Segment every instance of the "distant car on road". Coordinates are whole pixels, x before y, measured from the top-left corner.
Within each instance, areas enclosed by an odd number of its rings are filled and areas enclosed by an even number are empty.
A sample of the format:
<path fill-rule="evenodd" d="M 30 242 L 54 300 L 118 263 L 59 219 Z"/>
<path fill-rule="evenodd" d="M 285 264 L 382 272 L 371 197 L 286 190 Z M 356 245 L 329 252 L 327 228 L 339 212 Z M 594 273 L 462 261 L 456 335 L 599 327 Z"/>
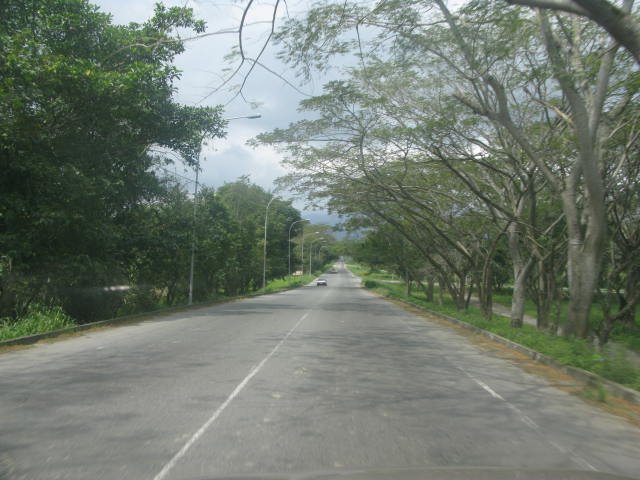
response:
<path fill-rule="evenodd" d="M 316 282 L 316 285 L 319 286 L 327 286 L 327 282 L 326 279 L 320 278 L 318 278 Z"/>
<path fill-rule="evenodd" d="M 328 272 L 328 273 L 333 274 L 339 273 L 338 272 L 335 268 L 331 268 Z"/>

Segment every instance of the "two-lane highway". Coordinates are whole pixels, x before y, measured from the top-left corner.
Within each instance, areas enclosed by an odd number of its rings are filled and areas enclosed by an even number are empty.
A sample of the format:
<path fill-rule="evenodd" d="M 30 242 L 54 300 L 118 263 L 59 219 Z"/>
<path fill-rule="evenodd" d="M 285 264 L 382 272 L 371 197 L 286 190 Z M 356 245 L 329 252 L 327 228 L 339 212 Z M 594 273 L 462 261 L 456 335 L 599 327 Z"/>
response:
<path fill-rule="evenodd" d="M 358 280 L 345 271 L 327 276 L 328 287 L 314 286 L 170 315 L 133 325 L 90 332 L 82 336 L 0 355 L 0 479 L 198 479 L 237 474 L 337 471 L 376 467 L 485 466 L 597 470 L 636 477 L 640 475 L 640 430 L 594 408 L 501 359 L 488 356 L 450 329 L 430 323 L 360 289 Z"/>

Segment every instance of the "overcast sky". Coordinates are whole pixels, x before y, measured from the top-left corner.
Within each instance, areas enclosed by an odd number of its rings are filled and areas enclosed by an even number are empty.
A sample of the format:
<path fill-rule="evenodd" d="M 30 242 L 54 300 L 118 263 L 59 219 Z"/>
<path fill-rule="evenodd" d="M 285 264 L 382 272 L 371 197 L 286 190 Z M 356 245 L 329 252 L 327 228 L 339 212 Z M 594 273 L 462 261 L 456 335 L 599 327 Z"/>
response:
<path fill-rule="evenodd" d="M 226 105 L 226 118 L 260 114 L 260 119 L 237 119 L 229 122 L 227 138 L 209 141 L 202 154 L 202 182 L 210 186 L 219 187 L 225 182 L 233 181 L 242 175 L 250 175 L 250 180 L 268 190 L 273 189 L 273 180 L 286 172 L 280 164 L 281 156 L 271 148 L 262 147 L 254 149 L 246 145 L 247 141 L 260 133 L 278 127 L 285 127 L 300 117 L 297 111 L 298 101 L 304 97 L 276 76 L 259 69 L 252 73 L 244 90 L 247 101 L 239 97 L 233 99 L 233 93 L 226 88 L 214 93 L 215 88 L 221 84 L 221 77 L 228 66 L 223 59 L 237 41 L 237 34 L 223 34 L 186 42 L 186 51 L 176 59 L 177 66 L 183 71 L 182 78 L 178 83 L 177 101 L 190 105 Z M 207 33 L 238 27 L 242 13 L 242 5 L 232 0 L 225 2 L 214 0 L 164 0 L 166 6 L 185 5 L 193 8 L 197 17 L 207 21 Z M 89 0 L 111 15 L 115 24 L 142 23 L 153 15 L 155 0 Z M 247 22 L 255 25 L 246 30 L 244 38 L 253 54 L 262 45 L 269 26 L 264 22 L 270 20 L 273 10 L 272 1 L 258 1 L 251 11 L 253 16 Z M 296 77 L 273 59 L 274 48 L 269 48 L 264 57 L 269 65 L 294 83 Z M 290 15 L 303 11 L 310 2 L 290 0 L 288 6 Z M 304 91 L 316 95 L 322 89 L 320 84 L 304 86 Z M 177 172 L 189 176 L 193 175 L 178 165 Z M 230 83 L 235 86 L 240 82 L 240 77 Z M 302 203 L 296 202 L 298 208 L 302 208 Z M 256 102 L 259 106 L 253 106 L 249 102 Z"/>

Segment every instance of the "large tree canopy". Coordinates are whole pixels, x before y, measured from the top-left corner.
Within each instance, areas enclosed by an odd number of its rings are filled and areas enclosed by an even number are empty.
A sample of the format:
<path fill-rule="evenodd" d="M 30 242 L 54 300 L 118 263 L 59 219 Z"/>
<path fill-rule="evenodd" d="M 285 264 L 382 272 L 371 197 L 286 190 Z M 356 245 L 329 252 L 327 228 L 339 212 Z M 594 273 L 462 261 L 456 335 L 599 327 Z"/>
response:
<path fill-rule="evenodd" d="M 634 245 L 616 212 L 630 213 L 636 199 L 625 172 L 635 172 L 637 139 L 639 83 L 633 58 L 610 36 L 583 18 L 508 6 L 498 0 L 474 0 L 452 9 L 443 0 L 402 2 L 387 0 L 371 4 L 351 1 L 319 4 L 300 17 L 288 17 L 275 35 L 281 57 L 305 80 L 336 65 L 332 59 L 341 55 L 350 66 L 342 71 L 343 80 L 326 84 L 324 93 L 300 103 L 311 118 L 259 137 L 259 141 L 284 147 L 287 163 L 293 170 L 282 182 L 313 199 L 324 198 L 340 212 L 373 215 L 396 227 L 422 254 L 425 261 L 441 273 L 444 284 L 458 276 L 457 286 L 446 285 L 460 306 L 470 278 L 484 304 L 491 276 L 492 262 L 504 237 L 513 267 L 512 325 L 521 326 L 530 275 L 536 274 L 539 305 L 560 291 L 548 285 L 565 286 L 570 299 L 564 333 L 584 337 L 601 328 L 590 323 L 590 309 L 607 277 L 611 282 L 605 292 L 619 292 L 621 312 L 635 310 L 637 288 L 621 287 L 620 281 L 636 278 L 637 267 L 618 258 L 625 244 Z M 630 19 L 636 20 L 631 1 L 623 3 Z M 548 316 L 548 305 L 539 311 L 541 318 Z M 622 187 L 629 196 L 614 193 Z M 609 242 L 609 231 L 618 232 Z M 567 263 L 560 273 L 559 262 Z"/>
<path fill-rule="evenodd" d="M 0 4 L 0 189 L 0 250 L 4 267 L 0 274 L 3 313 L 14 304 L 21 285 L 36 296 L 46 289 L 49 293 L 80 285 L 102 285 L 123 280 L 126 270 L 123 265 L 131 251 L 126 245 L 136 218 L 133 212 L 153 197 L 158 188 L 158 182 L 151 168 L 157 160 L 150 152 L 150 147 L 157 146 L 176 151 L 188 165 L 196 163 L 204 136 L 223 136 L 225 124 L 219 108 L 191 107 L 178 104 L 173 100 L 174 84 L 180 73 L 171 62 L 184 48 L 177 35 L 177 29 L 191 29 L 201 33 L 205 27 L 188 8 L 168 8 L 157 4 L 153 17 L 143 24 L 113 25 L 109 16 L 84 0 L 55 0 L 44 2 L 9 0 Z"/>

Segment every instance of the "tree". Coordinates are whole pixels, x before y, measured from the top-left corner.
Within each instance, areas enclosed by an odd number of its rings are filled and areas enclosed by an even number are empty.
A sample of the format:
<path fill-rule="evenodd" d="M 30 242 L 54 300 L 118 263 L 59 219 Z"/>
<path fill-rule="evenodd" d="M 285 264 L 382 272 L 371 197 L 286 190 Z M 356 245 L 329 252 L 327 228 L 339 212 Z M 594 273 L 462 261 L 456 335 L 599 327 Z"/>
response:
<path fill-rule="evenodd" d="M 472 109 L 501 125 L 540 170 L 561 202 L 567 226 L 568 243 L 567 268 L 570 303 L 565 331 L 567 335 L 587 336 L 589 327 L 588 319 L 594 293 L 598 284 L 606 231 L 606 218 L 604 196 L 604 181 L 600 168 L 603 161 L 602 154 L 607 138 L 606 131 L 601 125 L 605 115 L 616 112 L 605 110 L 614 59 L 617 49 L 596 38 L 594 43 L 584 44 L 581 40 L 587 32 L 578 24 L 568 27 L 560 18 L 553 23 L 543 12 L 538 15 L 541 42 L 556 89 L 543 92 L 540 88 L 534 95 L 544 107 L 548 118 L 557 118 L 560 124 L 569 128 L 572 134 L 557 140 L 562 151 L 552 157 L 557 164 L 550 163 L 548 154 L 531 142 L 525 133 L 526 129 L 513 116 L 514 92 L 494 75 L 488 72 L 471 53 L 470 46 L 458 29 L 458 24 L 442 3 L 440 8 L 469 67 L 482 81 L 482 85 L 472 81 L 474 90 L 458 97 Z M 587 68 L 597 72 L 597 76 L 585 76 Z M 576 48 L 581 49 L 580 55 L 576 56 Z M 517 89 L 525 95 L 527 90 Z"/>
<path fill-rule="evenodd" d="M 244 176 L 234 182 L 224 184 L 218 191 L 219 198 L 229 211 L 232 219 L 238 224 L 238 243 L 241 247 L 242 251 L 239 256 L 239 261 L 234 268 L 237 288 L 241 291 L 246 291 L 259 288 L 262 284 L 263 264 L 264 228 L 266 208 L 273 196 L 258 185 L 251 184 L 248 177 Z M 291 202 L 281 200 L 276 198 L 269 207 L 267 226 L 267 262 L 266 269 L 268 278 L 282 278 L 288 274 L 288 255 L 289 249 L 288 242 L 289 228 L 292 223 L 301 219 L 299 211 L 292 207 Z"/>
<path fill-rule="evenodd" d="M 408 295 L 410 295 L 413 282 L 417 282 L 422 287 L 428 301 L 433 301 L 434 278 L 426 272 L 424 261 L 419 251 L 394 228 L 388 224 L 383 223 L 376 225 L 371 223 L 369 229 L 364 237 L 351 252 L 355 261 L 368 266 L 372 270 L 386 268 L 405 280 Z M 427 287 L 421 282 L 427 277 Z"/>
<path fill-rule="evenodd" d="M 468 277 L 477 258 L 473 247 L 478 244 L 469 227 L 473 222 L 471 218 L 479 207 L 466 190 L 461 188 L 436 164 L 430 164 L 414 151 L 411 140 L 400 136 L 401 125 L 388 125 L 389 116 L 381 107 L 380 98 L 360 90 L 357 81 L 346 82 L 340 81 L 327 84 L 323 95 L 303 101 L 301 106 L 315 115 L 315 120 L 297 122 L 285 130 L 278 130 L 258 137 L 259 141 L 275 145 L 282 145 L 288 154 L 285 162 L 293 172 L 281 180 L 282 185 L 304 194 L 313 199 L 329 199 L 328 204 L 331 209 L 342 214 L 358 214 L 372 217 L 392 225 L 421 252 L 426 261 L 438 270 L 441 282 L 451 293 L 459 308 L 464 308 L 469 299 Z"/>
<path fill-rule="evenodd" d="M 166 190 L 154 204 L 147 206 L 139 218 L 141 228 L 137 230 L 138 236 L 133 240 L 137 250 L 135 257 L 136 261 L 132 266 L 129 283 L 145 290 L 158 292 L 155 296 L 163 300 L 166 305 L 173 305 L 184 302 L 187 298 L 191 247 L 193 227 L 193 204 L 186 191 L 180 184 L 168 185 Z"/>
<path fill-rule="evenodd" d="M 237 247 L 236 238 L 238 231 L 237 223 L 233 221 L 231 215 L 219 196 L 213 189 L 205 187 L 198 195 L 198 213 L 196 219 L 196 251 L 195 288 L 194 295 L 196 299 L 206 299 L 217 295 L 224 285 L 226 275 L 235 265 L 237 258 Z"/>
<path fill-rule="evenodd" d="M 14 314 L 35 298 L 61 297 L 73 311 L 74 297 L 85 295 L 81 287 L 99 287 L 126 282 L 129 263 L 134 261 L 128 237 L 140 209 L 153 200 L 160 186 L 152 170 L 156 161 L 149 148 L 157 145 L 175 151 L 188 163 L 195 163 L 204 136 L 222 136 L 224 125 L 220 108 L 198 108 L 181 106 L 173 101 L 174 82 L 180 74 L 171 61 L 184 49 L 175 29 L 184 28 L 202 31 L 205 25 L 188 9 L 157 6 L 153 17 L 142 25 L 113 26 L 109 16 L 83 0 L 56 0 L 44 3 L 9 0 L 0 5 L 0 168 L 3 173 L 0 179 L 0 250 L 13 266 L 0 277 L 3 315 Z M 14 286 L 23 285 L 19 293 Z"/>
<path fill-rule="evenodd" d="M 329 57 L 349 51 L 357 55 L 364 71 L 371 51 L 395 52 L 404 60 L 404 73 L 429 73 L 424 67 L 439 67 L 447 76 L 450 94 L 474 114 L 488 120 L 497 136 L 506 135 L 519 151 L 519 155 L 542 176 L 547 187 L 561 205 L 567 228 L 567 276 L 571 302 L 565 333 L 582 337 L 587 336 L 590 306 L 599 280 L 606 235 L 605 179 L 599 166 L 610 160 L 608 154 L 611 135 L 636 94 L 621 66 L 628 64 L 625 55 L 594 29 L 579 21 L 568 22 L 562 17 L 549 18 L 544 12 L 532 17 L 521 10 L 507 9 L 495 2 L 473 2 L 453 15 L 443 1 L 435 0 L 432 11 L 423 2 L 382 2 L 368 12 L 350 3 L 314 8 L 304 20 L 290 19 L 276 37 L 283 47 L 282 56 L 305 75 L 314 67 L 324 68 Z M 358 34 L 368 26 L 383 31 L 370 42 L 364 42 L 365 34 L 350 41 L 340 41 L 340 35 L 354 28 Z"/>
<path fill-rule="evenodd" d="M 625 0 L 620 7 L 611 2 L 604 0 L 505 0 L 511 4 L 560 11 L 587 17 L 602 27 L 621 45 L 625 47 L 634 57 L 636 62 L 640 63 L 640 29 L 636 18 L 632 15 L 633 0 Z"/>

